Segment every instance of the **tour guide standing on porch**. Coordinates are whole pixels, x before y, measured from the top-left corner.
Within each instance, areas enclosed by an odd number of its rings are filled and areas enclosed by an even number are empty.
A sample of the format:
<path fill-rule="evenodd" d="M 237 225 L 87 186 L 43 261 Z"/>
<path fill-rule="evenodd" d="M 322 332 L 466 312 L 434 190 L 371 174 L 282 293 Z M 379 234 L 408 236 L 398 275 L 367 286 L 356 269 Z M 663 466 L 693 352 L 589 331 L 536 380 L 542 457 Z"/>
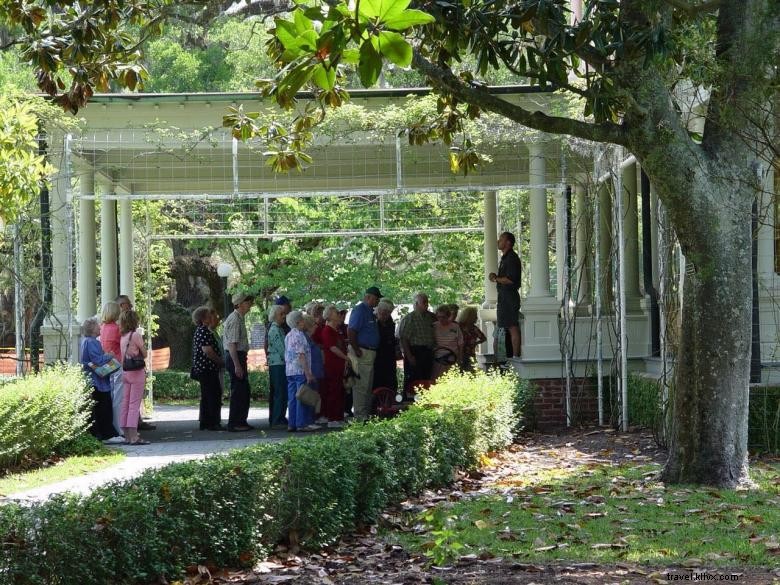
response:
<path fill-rule="evenodd" d="M 374 309 L 382 296 L 378 288 L 372 285 L 365 292 L 364 300 L 355 307 L 351 312 L 348 326 L 349 352 L 357 358 L 357 370 L 358 378 L 353 388 L 353 406 L 356 421 L 365 421 L 370 417 L 372 405 L 373 372 L 376 350 L 379 344 L 379 332 Z"/>
<path fill-rule="evenodd" d="M 497 327 L 509 330 L 512 344 L 512 355 L 516 357 L 520 356 L 521 341 L 519 327 L 520 298 L 519 291 L 521 280 L 521 262 L 517 254 L 514 250 L 515 236 L 510 232 L 503 232 L 498 239 L 497 245 L 502 254 L 497 273 L 489 273 L 489 280 L 497 284 Z"/>
<path fill-rule="evenodd" d="M 229 408 L 228 430 L 233 432 L 248 431 L 252 429 L 247 420 L 250 403 L 250 391 L 248 378 L 247 357 L 249 346 L 245 320 L 245 316 L 251 308 L 254 301 L 254 296 L 243 293 L 235 293 L 231 299 L 235 310 L 224 320 L 223 331 L 223 340 L 225 348 L 225 360 L 226 368 L 229 374 L 231 390 Z"/>

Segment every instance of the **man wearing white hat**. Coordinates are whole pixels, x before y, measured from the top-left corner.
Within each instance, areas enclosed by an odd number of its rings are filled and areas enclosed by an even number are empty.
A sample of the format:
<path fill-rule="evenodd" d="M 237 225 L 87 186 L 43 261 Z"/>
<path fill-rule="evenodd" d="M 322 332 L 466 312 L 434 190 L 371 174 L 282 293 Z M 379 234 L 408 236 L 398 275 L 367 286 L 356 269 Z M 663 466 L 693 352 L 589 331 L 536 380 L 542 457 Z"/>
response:
<path fill-rule="evenodd" d="M 228 430 L 233 432 L 248 431 L 254 428 L 247 423 L 250 401 L 250 390 L 248 378 L 247 359 L 249 346 L 245 320 L 245 316 L 253 305 L 254 297 L 246 293 L 235 293 L 231 299 L 235 310 L 224 320 L 223 331 L 223 338 L 225 349 L 225 364 L 229 375 L 231 388 L 228 425 Z"/>

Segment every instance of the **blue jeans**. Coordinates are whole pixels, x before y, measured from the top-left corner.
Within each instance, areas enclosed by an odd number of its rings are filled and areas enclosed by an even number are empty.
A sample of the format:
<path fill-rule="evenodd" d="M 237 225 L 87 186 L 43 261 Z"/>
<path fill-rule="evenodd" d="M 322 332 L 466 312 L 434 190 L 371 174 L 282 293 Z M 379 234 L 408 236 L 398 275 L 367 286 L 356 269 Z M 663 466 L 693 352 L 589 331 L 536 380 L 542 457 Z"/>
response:
<path fill-rule="evenodd" d="M 299 403 L 296 397 L 297 390 L 307 381 L 304 375 L 294 375 L 292 376 L 287 376 L 288 408 L 288 428 L 298 429 L 303 428 L 314 422 L 314 415 L 313 408 Z"/>
<path fill-rule="evenodd" d="M 271 401 L 272 406 L 270 410 L 270 425 L 279 425 L 284 423 L 284 417 L 287 404 L 286 400 L 288 381 L 285 372 L 285 364 L 273 365 L 269 366 L 269 370 L 270 390 L 273 397 Z"/>

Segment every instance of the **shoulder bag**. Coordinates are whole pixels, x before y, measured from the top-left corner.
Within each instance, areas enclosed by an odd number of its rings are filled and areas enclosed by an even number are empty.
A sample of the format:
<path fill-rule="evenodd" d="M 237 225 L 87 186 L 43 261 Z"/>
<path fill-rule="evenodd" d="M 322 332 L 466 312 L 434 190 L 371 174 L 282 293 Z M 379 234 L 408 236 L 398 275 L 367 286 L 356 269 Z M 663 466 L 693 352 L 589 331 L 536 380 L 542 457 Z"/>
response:
<path fill-rule="evenodd" d="M 132 336 L 134 332 L 131 332 L 129 337 L 128 344 L 123 361 L 122 368 L 125 371 L 132 371 L 141 370 L 145 368 L 145 361 L 143 357 L 139 354 L 135 356 L 128 355 L 128 351 L 130 347 L 130 343 L 132 340 Z"/>

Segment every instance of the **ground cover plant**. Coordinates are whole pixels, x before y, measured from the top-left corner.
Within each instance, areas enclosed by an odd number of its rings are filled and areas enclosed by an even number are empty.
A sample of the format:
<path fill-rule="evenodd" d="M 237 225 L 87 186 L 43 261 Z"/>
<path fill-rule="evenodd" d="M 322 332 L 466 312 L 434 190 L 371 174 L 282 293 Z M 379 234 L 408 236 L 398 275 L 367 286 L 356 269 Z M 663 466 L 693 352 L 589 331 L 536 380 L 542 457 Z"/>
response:
<path fill-rule="evenodd" d="M 647 435 L 644 440 L 617 438 L 623 445 L 606 442 L 601 449 L 589 453 L 577 448 L 576 442 L 560 443 L 555 451 L 547 440 L 511 448 L 513 452 L 497 458 L 478 492 L 450 499 L 410 516 L 416 528 L 392 533 L 391 539 L 428 556 L 433 563 L 448 564 L 465 555 L 512 558 L 522 562 L 541 564 L 566 561 L 611 564 L 625 562 L 655 567 L 671 565 L 686 567 L 773 567 L 780 563 L 780 463 L 775 460 L 755 460 L 752 464 L 752 478 L 757 486 L 750 490 L 697 489 L 693 486 L 668 486 L 657 480 L 662 459 Z"/>
<path fill-rule="evenodd" d="M 59 365 L 44 369 L 40 374 L 28 376 L 0 386 L 0 474 L 21 467 L 33 467 L 55 454 L 65 454 L 73 448 L 78 449 L 78 444 L 86 433 L 91 401 L 81 369 L 74 366 Z"/>
<path fill-rule="evenodd" d="M 199 563 L 220 566 L 252 565 L 281 541 L 292 550 L 334 545 L 345 532 L 374 521 L 385 507 L 424 490 L 452 482 L 458 469 L 475 469 L 485 449 L 499 449 L 511 441 L 517 391 L 525 387 L 510 376 L 481 374 L 447 377 L 440 386 L 431 387 L 425 404 L 413 407 L 394 419 L 353 426 L 342 432 L 281 443 L 256 446 L 200 461 L 177 464 L 145 473 L 134 480 L 104 486 L 85 497 L 63 495 L 27 509 L 10 504 L 0 509 L 0 580 L 16 584 L 85 585 L 133 583 L 178 576 L 186 566 Z"/>

